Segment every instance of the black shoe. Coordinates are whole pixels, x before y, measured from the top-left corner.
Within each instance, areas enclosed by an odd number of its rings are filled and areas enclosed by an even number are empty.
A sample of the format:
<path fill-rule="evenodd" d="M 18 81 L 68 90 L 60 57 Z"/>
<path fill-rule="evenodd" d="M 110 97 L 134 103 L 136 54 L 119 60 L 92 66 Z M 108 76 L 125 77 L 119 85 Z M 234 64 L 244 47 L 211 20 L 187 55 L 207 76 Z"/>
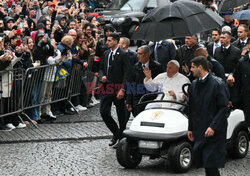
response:
<path fill-rule="evenodd" d="M 68 109 L 65 109 L 65 114 L 72 115 L 73 115 L 75 114 L 76 113 Z"/>
<path fill-rule="evenodd" d="M 109 146 L 113 146 L 118 142 L 118 138 L 117 137 L 113 137 L 111 140 L 111 143 L 110 141 Z"/>
<path fill-rule="evenodd" d="M 6 126 L 0 126 L 0 131 L 9 131 L 13 130 L 9 127 L 5 125 Z"/>

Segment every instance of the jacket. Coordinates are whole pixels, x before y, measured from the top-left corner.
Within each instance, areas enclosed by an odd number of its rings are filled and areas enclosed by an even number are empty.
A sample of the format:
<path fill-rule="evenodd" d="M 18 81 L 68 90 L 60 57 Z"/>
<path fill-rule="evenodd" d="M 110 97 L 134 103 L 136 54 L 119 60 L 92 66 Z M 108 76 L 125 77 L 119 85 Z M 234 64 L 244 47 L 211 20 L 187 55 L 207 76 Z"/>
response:
<path fill-rule="evenodd" d="M 163 69 L 165 69 L 167 65 L 168 62 L 176 57 L 176 50 L 174 44 L 171 42 L 163 40 L 161 40 L 157 45 L 156 49 L 157 53 L 157 57 L 155 57 L 155 47 L 156 43 L 151 44 L 149 45 L 150 51 L 150 57 L 153 58 L 160 63 L 163 67 Z"/>
<path fill-rule="evenodd" d="M 127 90 L 126 89 L 126 85 L 130 78 L 130 68 L 129 59 L 127 53 L 123 50 L 124 49 L 118 48 L 114 56 L 114 60 L 111 65 L 112 66 L 108 68 L 109 59 L 109 55 L 111 51 L 111 49 L 107 50 L 104 54 L 104 61 L 103 72 L 103 76 L 107 76 L 108 83 L 119 84 L 123 86 L 123 89 Z"/>
<path fill-rule="evenodd" d="M 141 97 L 145 94 L 149 92 L 150 91 L 147 91 L 143 83 L 145 76 L 144 72 L 143 71 L 142 64 L 139 62 L 137 62 L 132 70 L 131 79 L 127 88 L 127 93 L 126 104 L 131 104 L 133 109 L 133 114 L 134 116 L 144 109 L 145 108 L 135 109 Z M 154 78 L 161 73 L 165 71 L 162 68 L 161 64 L 156 61 L 152 59 L 150 59 L 149 62 L 149 69 L 151 70 L 152 78 Z M 147 100 L 152 100 L 157 96 L 155 96 Z"/>
<path fill-rule="evenodd" d="M 227 143 L 226 139 L 227 125 L 227 110 L 228 100 L 229 96 L 225 85 L 223 81 L 217 77 L 209 73 L 207 77 L 203 80 L 199 81 L 197 79 L 193 81 L 189 89 L 189 115 L 188 130 L 193 132 L 194 140 L 194 144 L 193 148 L 195 165 L 198 167 L 213 168 L 219 168 L 224 167 L 226 156 L 226 147 Z M 213 136 L 206 138 L 204 134 L 208 127 L 211 127 L 215 132 Z"/>
<path fill-rule="evenodd" d="M 41 36 L 43 32 L 41 31 L 37 31 L 35 38 L 35 43 L 33 53 L 34 59 L 34 63 L 36 60 L 40 60 L 42 66 L 43 65 L 47 65 L 47 59 L 49 56 L 53 56 L 54 54 L 54 47 L 51 45 L 49 37 L 47 43 L 43 43 L 45 42 L 42 40 L 38 41 L 40 35 Z"/>
<path fill-rule="evenodd" d="M 236 47 L 232 45 L 231 44 L 227 51 L 223 51 L 223 46 L 216 48 L 215 52 L 214 57 L 224 68 L 225 69 L 225 73 L 233 73 L 236 67 L 238 62 L 241 57 L 241 51 Z"/>
<path fill-rule="evenodd" d="M 5 68 L 5 70 L 0 73 L 1 78 L 0 81 L 0 93 L 2 90 L 2 96 L 3 98 L 7 98 L 11 96 L 12 85 L 13 77 L 13 70 L 12 72 L 13 66 L 22 58 L 18 57 L 14 56 L 14 57 L 11 61 L 9 65 Z"/>

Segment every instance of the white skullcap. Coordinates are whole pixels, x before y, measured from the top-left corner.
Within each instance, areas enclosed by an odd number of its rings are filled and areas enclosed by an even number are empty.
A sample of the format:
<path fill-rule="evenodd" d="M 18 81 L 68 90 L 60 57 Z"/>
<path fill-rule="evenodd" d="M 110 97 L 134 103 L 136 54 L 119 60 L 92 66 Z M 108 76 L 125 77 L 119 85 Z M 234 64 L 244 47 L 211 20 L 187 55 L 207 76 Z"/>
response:
<path fill-rule="evenodd" d="M 170 60 L 168 63 L 168 64 L 171 63 L 175 64 L 179 69 L 180 67 L 180 65 L 178 61 L 176 60 Z"/>

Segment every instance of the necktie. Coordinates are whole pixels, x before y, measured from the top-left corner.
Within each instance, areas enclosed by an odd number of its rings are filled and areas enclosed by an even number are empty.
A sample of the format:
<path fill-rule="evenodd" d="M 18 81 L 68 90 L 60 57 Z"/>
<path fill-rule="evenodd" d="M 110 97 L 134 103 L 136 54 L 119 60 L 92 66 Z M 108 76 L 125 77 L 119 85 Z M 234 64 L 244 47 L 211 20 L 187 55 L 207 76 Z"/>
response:
<path fill-rule="evenodd" d="M 224 47 L 223 46 L 222 51 L 224 54 L 227 54 L 227 51 L 228 49 Z"/>
<path fill-rule="evenodd" d="M 142 66 L 143 71 L 146 66 L 143 64 L 142 65 Z"/>
<path fill-rule="evenodd" d="M 111 50 L 111 53 L 109 55 L 109 60 L 108 64 L 109 62 L 108 67 L 108 76 L 110 74 L 111 66 L 112 68 L 113 58 L 113 52 Z"/>
<path fill-rule="evenodd" d="M 245 45 L 245 42 L 241 42 L 242 49 Z"/>
<path fill-rule="evenodd" d="M 154 54 L 155 60 L 158 61 L 158 57 L 157 52 L 158 42 L 155 43 Z"/>

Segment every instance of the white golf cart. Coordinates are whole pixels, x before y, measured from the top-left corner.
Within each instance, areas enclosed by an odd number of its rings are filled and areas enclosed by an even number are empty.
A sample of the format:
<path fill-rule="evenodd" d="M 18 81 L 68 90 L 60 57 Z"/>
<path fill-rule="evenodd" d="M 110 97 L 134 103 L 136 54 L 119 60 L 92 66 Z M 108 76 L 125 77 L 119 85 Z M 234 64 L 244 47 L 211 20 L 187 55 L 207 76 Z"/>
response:
<path fill-rule="evenodd" d="M 176 172 L 187 172 L 191 167 L 193 158 L 192 151 L 192 143 L 187 139 L 188 121 L 188 117 L 183 111 L 171 108 L 152 108 L 150 109 L 146 109 L 135 117 L 131 124 L 130 128 L 124 131 L 124 137 L 118 144 L 116 152 L 117 159 L 120 165 L 126 168 L 134 168 L 138 166 L 142 159 L 142 155 L 149 156 L 152 158 L 160 158 L 160 157 L 168 159 L 172 169 Z M 227 131 L 228 147 L 228 154 L 233 158 L 243 158 L 248 154 L 249 140 L 249 135 L 243 111 L 238 109 L 232 110 L 228 118 L 228 127 Z M 163 95 L 162 96 L 161 100 L 143 102 L 142 100 L 150 94 L 144 95 L 138 104 L 139 106 L 145 104 L 154 102 L 167 103 L 174 103 L 186 106 L 186 104 L 170 101 L 163 100 L 164 93 L 158 93 Z"/>

